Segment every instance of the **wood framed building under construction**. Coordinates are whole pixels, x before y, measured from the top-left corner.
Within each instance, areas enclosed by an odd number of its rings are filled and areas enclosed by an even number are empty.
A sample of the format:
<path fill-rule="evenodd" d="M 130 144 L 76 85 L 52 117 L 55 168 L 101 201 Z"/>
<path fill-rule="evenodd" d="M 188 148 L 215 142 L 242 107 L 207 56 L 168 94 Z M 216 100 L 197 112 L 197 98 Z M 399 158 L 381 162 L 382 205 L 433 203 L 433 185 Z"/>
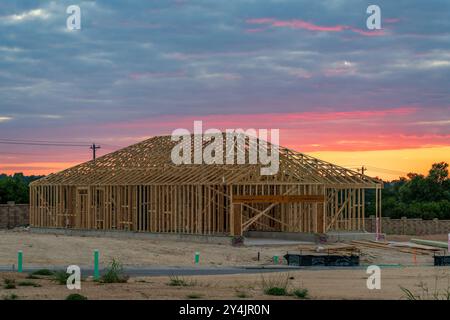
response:
<path fill-rule="evenodd" d="M 55 174 L 50 175 L 30 184 L 30 226 L 35 227 L 107 230 L 122 230 L 142 232 L 241 236 L 247 231 L 267 231 L 313 233 L 323 234 L 332 231 L 364 231 L 365 201 L 365 189 L 375 189 L 376 216 L 381 218 L 381 182 L 373 178 L 283 147 L 276 147 L 279 154 L 279 171 L 273 175 L 261 175 L 261 164 L 174 164 L 171 157 L 172 150 L 177 143 L 168 136 L 157 136 Z M 247 137 L 243 146 L 234 140 L 233 148 L 248 153 L 254 146 Z M 211 141 L 202 141 L 201 147 L 207 146 Z"/>

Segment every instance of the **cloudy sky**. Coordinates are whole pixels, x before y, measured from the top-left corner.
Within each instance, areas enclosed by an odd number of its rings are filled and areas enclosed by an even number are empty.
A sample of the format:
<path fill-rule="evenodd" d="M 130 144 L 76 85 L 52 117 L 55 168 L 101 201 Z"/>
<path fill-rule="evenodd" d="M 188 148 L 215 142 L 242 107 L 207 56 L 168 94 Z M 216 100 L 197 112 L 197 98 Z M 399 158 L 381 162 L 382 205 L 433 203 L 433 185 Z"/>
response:
<path fill-rule="evenodd" d="M 393 178 L 410 171 L 424 172 L 433 161 L 450 161 L 450 1 L 420 0 L 377 1 L 343 0 L 313 1 L 289 0 L 166 0 L 40 1 L 24 0 L 0 2 L 0 140 L 0 165 L 0 172 L 50 173 L 89 159 L 91 151 L 83 145 L 95 142 L 103 146 L 99 153 L 103 154 L 154 135 L 167 134 L 180 127 L 191 129 L 193 120 L 204 120 L 204 128 L 280 128 L 281 144 L 349 167 L 367 165 L 371 175 Z M 66 7 L 79 4 L 81 11 L 81 31 L 69 31 L 66 27 Z M 367 8 L 371 3 L 381 7 L 382 30 L 367 30 Z M 31 140 L 79 143 L 81 147 L 32 146 L 18 143 Z"/>

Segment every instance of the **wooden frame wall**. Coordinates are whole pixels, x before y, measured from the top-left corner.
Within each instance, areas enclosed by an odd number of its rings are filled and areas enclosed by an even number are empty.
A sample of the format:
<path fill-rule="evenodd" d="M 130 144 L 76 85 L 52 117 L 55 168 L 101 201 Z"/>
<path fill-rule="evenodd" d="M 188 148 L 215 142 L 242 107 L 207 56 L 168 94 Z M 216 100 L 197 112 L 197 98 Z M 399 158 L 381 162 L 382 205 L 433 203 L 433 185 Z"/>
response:
<path fill-rule="evenodd" d="M 334 230 L 364 230 L 364 187 L 335 188 L 319 184 L 292 184 L 194 185 L 163 185 L 123 185 L 89 186 L 38 185 L 30 187 L 30 225 L 37 227 L 48 227 L 111 230 L 123 230 L 141 232 L 154 232 L 229 235 L 242 235 L 246 230 L 322 233 Z M 381 217 L 381 189 L 377 188 L 377 217 Z"/>

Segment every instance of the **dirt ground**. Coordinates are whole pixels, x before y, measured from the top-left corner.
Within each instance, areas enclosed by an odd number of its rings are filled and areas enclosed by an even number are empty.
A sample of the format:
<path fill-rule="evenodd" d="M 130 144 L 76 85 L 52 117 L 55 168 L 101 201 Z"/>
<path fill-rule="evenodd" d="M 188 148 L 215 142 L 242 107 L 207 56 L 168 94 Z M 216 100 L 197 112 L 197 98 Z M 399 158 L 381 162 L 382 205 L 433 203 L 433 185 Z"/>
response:
<path fill-rule="evenodd" d="M 0 273 L 0 280 L 3 285 L 4 279 L 15 279 L 16 289 L 6 289 L 0 286 L 0 299 L 7 299 L 13 297 L 17 299 L 65 299 L 70 293 L 79 293 L 92 300 L 97 299 L 239 299 L 297 299 L 294 295 L 282 296 L 271 296 L 263 293 L 262 276 L 267 282 L 278 283 L 288 280 L 288 292 L 292 292 L 296 289 L 303 288 L 308 289 L 309 299 L 406 299 L 406 295 L 400 288 L 405 287 L 423 299 L 432 298 L 417 287 L 422 281 L 429 290 L 430 294 L 437 291 L 443 294 L 448 287 L 449 269 L 437 267 L 410 267 L 406 268 L 382 268 L 381 273 L 381 290 L 369 290 L 366 285 L 368 275 L 365 269 L 341 270 L 309 270 L 293 271 L 288 274 L 284 273 L 208 276 L 179 277 L 186 282 L 187 286 L 169 286 L 170 277 L 148 277 L 130 278 L 126 284 L 100 284 L 91 280 L 83 281 L 81 285 L 81 290 L 68 290 L 65 285 L 60 285 L 48 278 L 27 280 L 25 274 L 11 273 Z M 24 281 L 31 281 L 40 287 L 19 286 Z"/>
<path fill-rule="evenodd" d="M 74 264 L 85 266 L 93 265 L 93 250 L 99 249 L 101 265 L 106 266 L 113 258 L 119 261 L 125 266 L 194 266 L 195 251 L 200 252 L 200 264 L 204 266 L 239 266 L 263 264 L 269 263 L 274 255 L 284 255 L 287 251 L 295 250 L 295 246 L 233 247 L 229 245 L 198 243 L 182 241 L 125 239 L 92 237 L 67 236 L 44 234 L 34 234 L 24 230 L 2 230 L 0 234 L 0 265 L 11 265 L 17 262 L 17 250 L 23 250 L 24 264 L 31 266 L 36 265 L 52 265 L 56 266 Z M 257 261 L 258 251 L 260 252 L 260 261 Z"/>
<path fill-rule="evenodd" d="M 432 292 L 439 290 L 443 293 L 450 284 L 450 268 L 432 267 L 432 255 L 419 255 L 415 256 L 392 249 L 364 248 L 361 253 L 361 264 L 376 264 L 382 267 L 381 278 L 381 290 L 368 290 L 366 284 L 368 275 L 364 267 L 353 269 L 309 269 L 279 273 L 178 277 L 185 282 L 186 286 L 170 286 L 170 277 L 133 277 L 125 284 L 101 284 L 88 279 L 82 282 L 82 289 L 76 292 L 93 299 L 188 299 L 192 298 L 209 299 L 297 299 L 292 295 L 278 297 L 264 294 L 263 280 L 277 284 L 287 281 L 289 293 L 300 288 L 307 288 L 311 299 L 406 299 L 402 286 L 424 298 L 431 298 L 424 295 L 424 289 L 419 288 L 420 283 Z M 65 266 L 72 264 L 92 267 L 93 249 L 99 249 L 101 265 L 106 266 L 114 258 L 126 266 L 194 266 L 194 252 L 200 251 L 200 266 L 251 266 L 272 264 L 272 257 L 276 255 L 281 256 L 288 252 L 299 252 L 298 245 L 290 245 L 235 247 L 227 245 L 205 244 L 175 241 L 124 239 L 33 234 L 24 229 L 0 231 L 0 266 L 16 264 L 17 250 L 23 250 L 24 266 Z M 77 290 L 70 291 L 47 276 L 29 280 L 26 274 L 1 272 L 0 277 L 0 299 L 16 298 L 21 299 L 63 299 Z M 388 236 L 387 240 L 404 241 L 410 240 L 411 236 Z M 447 235 L 422 236 L 426 239 L 446 241 Z M 15 288 L 6 289 L 5 280 L 15 280 Z M 22 286 L 24 281 L 31 282 L 37 286 Z M 258 251 L 262 257 L 257 261 Z"/>
<path fill-rule="evenodd" d="M 227 245 L 209 244 L 163 240 L 146 240 L 91 237 L 67 236 L 44 234 L 34 234 L 22 229 L 0 231 L 0 266 L 10 266 L 16 263 L 18 249 L 23 251 L 24 265 L 29 266 L 66 266 L 72 264 L 83 266 L 92 266 L 93 260 L 93 250 L 100 249 L 100 266 L 106 266 L 114 258 L 126 266 L 194 266 L 194 252 L 200 251 L 200 266 L 250 266 L 270 264 L 274 255 L 282 256 L 288 252 L 299 252 L 297 245 L 234 247 Z M 419 255 L 414 259 L 413 255 L 395 250 L 389 250 L 368 248 L 361 251 L 361 263 L 372 264 L 431 265 L 433 260 L 431 255 Z M 411 236 L 389 236 L 387 240 L 408 241 Z M 424 236 L 423 238 L 446 241 L 448 235 Z M 258 261 L 258 252 L 260 252 L 260 260 Z"/>

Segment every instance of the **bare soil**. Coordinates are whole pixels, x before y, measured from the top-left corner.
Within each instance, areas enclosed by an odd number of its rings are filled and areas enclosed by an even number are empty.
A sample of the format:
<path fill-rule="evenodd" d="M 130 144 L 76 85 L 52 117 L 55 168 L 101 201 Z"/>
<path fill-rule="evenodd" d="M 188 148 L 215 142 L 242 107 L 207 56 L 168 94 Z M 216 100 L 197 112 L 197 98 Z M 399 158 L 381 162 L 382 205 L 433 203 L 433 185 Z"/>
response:
<path fill-rule="evenodd" d="M 405 299 L 405 294 L 400 287 L 405 287 L 422 298 L 429 298 L 419 286 L 421 282 L 432 293 L 438 290 L 443 294 L 450 284 L 449 267 L 432 267 L 433 255 L 415 255 L 392 249 L 363 248 L 361 254 L 362 264 L 376 264 L 382 266 L 381 283 L 381 290 L 368 290 L 366 283 L 368 275 L 365 268 L 349 269 L 309 269 L 282 273 L 202 276 L 180 277 L 188 285 L 184 286 L 169 286 L 170 277 L 134 277 L 124 284 L 101 284 L 90 279 L 83 281 L 81 291 L 69 291 L 65 285 L 60 285 L 48 277 L 30 280 L 26 279 L 26 274 L 0 272 L 0 299 L 15 297 L 19 299 L 64 299 L 70 294 L 75 292 L 86 296 L 90 299 L 188 299 L 193 296 L 202 299 L 297 299 L 292 295 L 278 297 L 265 295 L 262 285 L 262 277 L 271 282 L 281 282 L 288 279 L 288 292 L 301 288 L 307 288 L 311 299 Z M 194 252 L 200 251 L 200 266 L 251 266 L 272 264 L 272 256 L 277 255 L 281 256 L 288 252 L 299 252 L 298 245 L 257 246 L 253 247 L 234 247 L 227 245 L 205 244 L 174 241 L 123 239 L 92 237 L 64 236 L 44 234 L 34 234 L 22 229 L 16 230 L 0 231 L 0 266 L 16 264 L 18 249 L 23 251 L 25 266 L 45 265 L 50 266 L 66 266 L 73 263 L 82 266 L 92 266 L 93 249 L 99 249 L 102 265 L 106 266 L 113 258 L 119 261 L 125 266 L 194 266 Z M 387 240 L 407 241 L 411 238 L 422 238 L 434 240 L 446 241 L 448 235 L 419 236 L 389 236 Z M 4 286 L 5 279 L 15 280 L 16 288 L 7 290 Z M 23 281 L 31 281 L 39 285 L 38 287 L 17 285 Z M 259 251 L 262 259 L 256 260 Z"/>
<path fill-rule="evenodd" d="M 91 266 L 93 262 L 93 251 L 99 248 L 101 265 L 106 266 L 113 258 L 119 261 L 125 266 L 193 266 L 195 252 L 200 251 L 200 265 L 205 266 L 235 266 L 264 265 L 271 264 L 273 255 L 282 256 L 288 252 L 299 252 L 298 245 L 291 245 L 236 247 L 224 245 L 163 240 L 148 240 L 69 236 L 45 234 L 35 234 L 23 229 L 0 231 L 0 265 L 11 265 L 16 264 L 17 250 L 23 250 L 24 264 L 28 266 L 44 265 L 53 266 L 63 266 L 73 264 L 84 266 Z M 364 248 L 362 252 L 361 263 L 416 265 L 431 265 L 433 260 L 431 255 L 418 255 L 414 258 L 411 254 L 399 252 L 398 250 L 389 250 L 369 248 Z M 387 240 L 408 241 L 412 236 L 389 236 Z M 446 239 L 447 235 L 419 237 L 436 240 Z M 261 255 L 258 262 L 258 251 Z"/>
<path fill-rule="evenodd" d="M 292 293 L 295 289 L 304 288 L 308 289 L 310 299 L 407 299 L 400 287 L 405 287 L 423 299 L 432 299 L 431 295 L 426 295 L 423 290 L 416 287 L 422 282 L 429 288 L 429 293 L 439 292 L 443 295 L 448 288 L 448 281 L 449 277 L 448 268 L 428 267 L 411 267 L 407 268 L 386 268 L 381 270 L 381 290 L 369 290 L 366 284 L 368 275 L 364 269 L 340 270 L 309 270 L 293 271 L 288 274 L 284 273 L 208 276 L 180 277 L 186 282 L 188 286 L 170 286 L 170 277 L 147 277 L 131 278 L 126 284 L 100 284 L 89 279 L 82 282 L 81 290 L 68 290 L 65 285 L 60 285 L 48 278 L 33 280 L 27 280 L 25 274 L 11 273 L 0 273 L 0 280 L 3 284 L 4 279 L 14 279 L 17 284 L 23 281 L 32 281 L 41 287 L 21 286 L 16 285 L 16 289 L 6 289 L 0 286 L 0 299 L 6 299 L 14 295 L 19 299 L 65 299 L 70 293 L 79 293 L 90 299 L 188 299 L 193 297 L 204 299 L 297 299 L 294 295 L 280 296 L 271 296 L 263 293 L 262 276 L 266 281 L 281 282 L 289 278 L 288 283 L 288 292 Z"/>

